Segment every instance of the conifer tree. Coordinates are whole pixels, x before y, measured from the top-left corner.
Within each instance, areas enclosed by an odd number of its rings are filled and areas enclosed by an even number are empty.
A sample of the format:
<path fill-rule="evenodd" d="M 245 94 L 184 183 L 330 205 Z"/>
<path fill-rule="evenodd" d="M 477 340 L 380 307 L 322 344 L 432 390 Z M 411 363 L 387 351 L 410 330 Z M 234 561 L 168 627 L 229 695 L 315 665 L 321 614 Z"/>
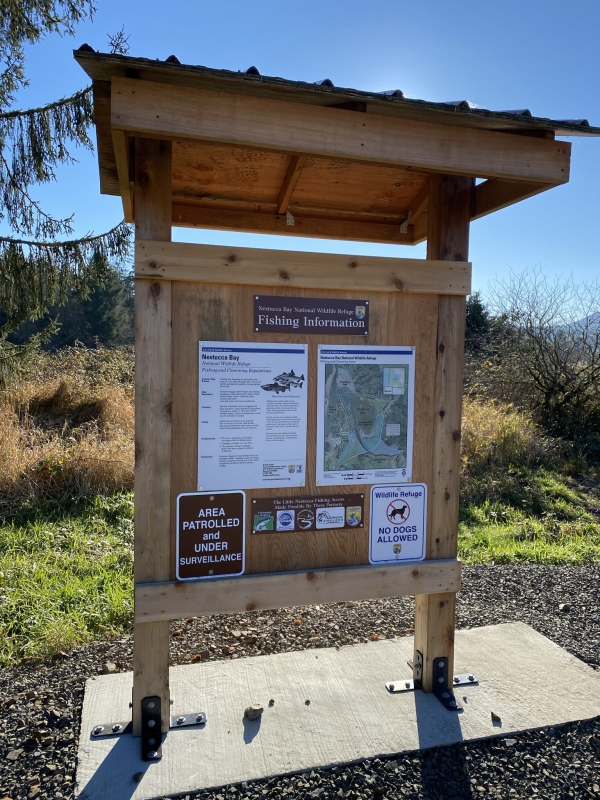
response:
<path fill-rule="evenodd" d="M 16 91 L 26 85 L 24 45 L 37 43 L 48 34 L 72 34 L 78 21 L 91 18 L 95 10 L 91 0 L 0 0 L 0 171 L 0 223 L 11 235 L 0 235 L 0 303 L 6 322 L 0 330 L 0 383 L 10 361 L 18 360 L 20 350 L 7 342 L 7 335 L 25 321 L 41 318 L 52 304 L 65 302 L 73 289 L 85 296 L 106 272 L 110 261 L 118 263 L 128 254 L 130 229 L 123 221 L 105 234 L 74 237 L 73 217 L 57 218 L 42 208 L 32 195 L 32 187 L 55 180 L 58 165 L 73 163 L 72 148 L 78 146 L 91 149 L 92 143 L 88 133 L 93 121 L 91 86 L 42 107 L 21 110 L 14 108 Z M 20 351 L 24 359 L 27 355 L 26 348 Z M 33 339 L 31 347 L 40 343 Z"/>

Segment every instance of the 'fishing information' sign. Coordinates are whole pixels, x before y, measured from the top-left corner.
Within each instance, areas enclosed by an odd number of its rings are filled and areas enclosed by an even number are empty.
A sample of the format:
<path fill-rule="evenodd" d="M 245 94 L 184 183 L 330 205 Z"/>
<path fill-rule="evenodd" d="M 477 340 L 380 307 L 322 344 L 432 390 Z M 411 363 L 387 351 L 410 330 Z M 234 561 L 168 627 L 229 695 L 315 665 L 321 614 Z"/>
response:
<path fill-rule="evenodd" d="M 415 483 L 376 485 L 371 488 L 369 560 L 371 564 L 392 563 L 425 559 L 427 501 L 427 488 L 425 484 Z"/>
<path fill-rule="evenodd" d="M 177 499 L 177 561 L 176 574 L 178 580 L 190 580 L 242 575 L 245 568 L 245 493 L 241 491 L 214 493 L 209 492 L 180 494 Z"/>

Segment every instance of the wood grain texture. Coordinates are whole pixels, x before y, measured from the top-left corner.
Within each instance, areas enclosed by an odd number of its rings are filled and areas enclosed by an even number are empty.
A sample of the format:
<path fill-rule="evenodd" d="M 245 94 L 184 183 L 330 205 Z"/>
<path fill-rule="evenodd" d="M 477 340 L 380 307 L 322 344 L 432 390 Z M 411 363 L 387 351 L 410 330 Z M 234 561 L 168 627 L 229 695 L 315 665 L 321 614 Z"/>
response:
<path fill-rule="evenodd" d="M 302 216 L 302 210 L 291 208 L 295 221 L 293 226 L 287 224 L 286 216 L 258 211 L 245 211 L 177 204 L 173 204 L 173 225 L 179 227 L 195 227 L 216 230 L 234 230 L 240 232 L 262 233 L 305 237 L 404 244 L 410 245 L 414 243 L 413 227 L 409 225 L 405 234 L 400 231 L 400 219 L 387 222 L 373 221 L 367 218 L 342 219 L 325 216 Z"/>
<path fill-rule="evenodd" d="M 432 463 L 432 481 L 429 487 L 429 531 L 425 558 L 456 558 L 457 543 L 460 466 L 460 449 L 466 307 L 466 298 L 442 295 L 439 299 L 436 347 L 435 351 L 434 410 L 431 420 L 433 430 Z M 472 179 L 435 175 L 430 178 L 429 223 L 427 257 L 434 259 L 461 259 L 468 256 L 469 230 L 473 184 Z M 443 656 L 449 658 L 449 675 L 453 674 L 454 656 L 455 594 L 450 593 L 443 595 L 417 595 L 415 602 L 415 659 L 417 650 L 423 654 L 423 689 L 431 692 L 433 681 L 433 659 Z"/>
<path fill-rule="evenodd" d="M 262 290 L 256 286 L 186 283 L 177 281 L 173 285 L 173 465 L 171 491 L 171 505 L 173 516 L 177 494 L 197 490 L 198 372 L 198 342 L 211 340 L 309 343 L 307 467 L 305 487 L 275 490 L 278 497 L 329 494 L 332 487 L 317 487 L 315 481 L 317 344 L 323 340 L 323 336 L 255 333 L 253 325 L 253 297 Z M 432 418 L 434 398 L 435 352 L 438 312 L 438 295 L 396 293 L 319 290 L 276 287 L 269 292 L 283 296 L 367 299 L 370 305 L 370 332 L 368 337 L 327 336 L 326 343 L 350 343 L 410 345 L 416 347 L 416 403 L 413 470 L 414 480 L 430 483 L 431 479 Z M 369 518 L 367 512 L 362 529 L 247 535 L 246 573 L 259 573 L 368 564 L 368 533 Z M 251 513 L 253 498 L 273 495 L 273 490 L 247 490 L 248 519 Z M 369 494 L 370 486 L 335 486 L 336 492 Z"/>
<path fill-rule="evenodd" d="M 111 104 L 111 86 L 110 81 L 94 80 L 92 84 L 94 105 L 95 120 L 100 186 L 101 194 L 120 195 L 120 190 L 110 122 Z"/>
<path fill-rule="evenodd" d="M 159 581 L 168 579 L 170 565 L 171 398 L 171 285 L 169 281 L 135 279 L 135 336 L 136 358 L 135 413 L 135 511 L 134 572 L 136 581 Z M 171 147 L 169 142 L 141 139 L 136 142 L 135 200 L 136 206 L 136 238 L 171 239 Z M 167 621 L 134 625 L 133 734 L 141 734 L 141 699 L 156 694 L 162 698 L 162 732 L 169 730 L 169 628 Z"/>
<path fill-rule="evenodd" d="M 140 277 L 225 284 L 335 289 L 341 287 L 357 291 L 375 291 L 379 292 L 468 295 L 471 290 L 471 267 L 470 263 L 411 259 L 389 258 L 254 249 L 169 242 L 137 241 L 135 255 L 136 275 Z"/>
<path fill-rule="evenodd" d="M 369 114 L 352 114 L 340 109 L 298 105 L 294 103 L 162 84 L 147 81 L 114 78 L 112 82 L 111 123 L 114 128 L 167 139 L 189 138 L 269 149 L 295 155 L 307 154 L 384 164 L 398 164 L 423 170 L 483 177 L 529 180 L 557 184 L 569 180 L 570 143 L 523 137 L 454 126 L 395 119 Z"/>
<path fill-rule="evenodd" d="M 461 564 L 456 558 L 391 566 L 387 568 L 370 566 L 276 574 L 255 575 L 209 581 L 138 584 L 135 589 L 136 622 L 177 619 L 192 616 L 215 614 L 242 613 L 247 611 L 364 599 L 409 596 L 424 592 L 431 593 L 457 592 L 460 588 Z"/>

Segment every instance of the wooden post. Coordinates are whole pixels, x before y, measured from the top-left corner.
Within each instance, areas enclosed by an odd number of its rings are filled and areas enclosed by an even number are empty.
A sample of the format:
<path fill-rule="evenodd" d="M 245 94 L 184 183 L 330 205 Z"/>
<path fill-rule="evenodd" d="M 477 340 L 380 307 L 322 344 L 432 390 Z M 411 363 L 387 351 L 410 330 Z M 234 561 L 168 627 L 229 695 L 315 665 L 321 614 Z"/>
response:
<path fill-rule="evenodd" d="M 135 517 L 134 571 L 136 584 L 170 579 L 170 540 L 171 402 L 171 281 L 136 278 L 135 284 L 135 338 L 136 360 L 135 395 Z M 135 189 L 134 194 L 136 229 L 136 240 L 171 240 L 171 142 L 148 139 L 137 139 L 135 150 Z M 156 695 L 161 698 L 162 732 L 168 731 L 170 711 L 169 678 L 169 621 L 134 624 L 133 735 L 141 736 L 141 701 L 144 697 Z"/>
<path fill-rule="evenodd" d="M 433 420 L 433 483 L 429 488 L 430 511 L 426 555 L 427 559 L 453 558 L 457 556 L 457 543 L 460 465 L 461 414 L 462 408 L 466 297 L 439 295 L 438 325 L 434 400 L 435 416 Z M 474 179 L 434 174 L 430 180 L 427 259 L 461 261 L 468 259 L 469 226 Z M 454 667 L 455 593 L 420 595 L 415 596 L 415 664 L 418 650 L 423 656 L 422 688 L 432 692 L 433 678 L 433 659 L 445 656 L 449 662 L 448 676 L 451 684 Z"/>

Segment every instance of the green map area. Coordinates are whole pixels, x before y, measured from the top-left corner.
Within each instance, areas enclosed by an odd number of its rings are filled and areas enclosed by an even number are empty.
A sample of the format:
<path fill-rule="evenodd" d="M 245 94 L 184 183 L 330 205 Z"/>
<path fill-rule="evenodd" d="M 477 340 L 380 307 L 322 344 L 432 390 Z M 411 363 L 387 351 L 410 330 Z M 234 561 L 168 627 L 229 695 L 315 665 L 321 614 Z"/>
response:
<path fill-rule="evenodd" d="M 346 364 L 342 365 L 325 364 L 324 448 L 323 467 L 325 472 L 394 469 L 406 467 L 407 439 L 409 366 L 405 365 Z"/>

